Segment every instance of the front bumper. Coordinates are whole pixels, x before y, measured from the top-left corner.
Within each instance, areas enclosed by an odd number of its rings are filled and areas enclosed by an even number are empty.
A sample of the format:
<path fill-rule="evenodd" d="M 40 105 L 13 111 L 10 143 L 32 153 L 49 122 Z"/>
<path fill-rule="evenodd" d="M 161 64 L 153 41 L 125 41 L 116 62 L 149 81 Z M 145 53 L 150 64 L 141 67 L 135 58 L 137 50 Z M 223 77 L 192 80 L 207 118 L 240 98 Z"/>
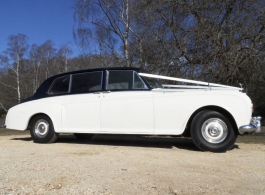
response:
<path fill-rule="evenodd" d="M 239 133 L 242 134 L 251 132 L 260 133 L 261 131 L 261 121 L 262 117 L 258 116 L 256 117 L 252 117 L 251 121 L 249 125 L 246 125 L 239 127 Z"/>

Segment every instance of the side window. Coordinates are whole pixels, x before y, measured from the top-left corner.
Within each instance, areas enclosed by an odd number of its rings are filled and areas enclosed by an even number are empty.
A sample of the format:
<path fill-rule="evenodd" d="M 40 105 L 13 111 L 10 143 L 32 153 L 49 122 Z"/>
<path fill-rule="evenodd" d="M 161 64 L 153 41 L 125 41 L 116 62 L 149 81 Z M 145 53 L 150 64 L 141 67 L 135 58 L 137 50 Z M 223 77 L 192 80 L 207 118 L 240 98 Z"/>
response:
<path fill-rule="evenodd" d="M 136 72 L 134 72 L 134 76 L 133 89 L 148 89 L 148 87 L 146 85 L 139 76 Z"/>
<path fill-rule="evenodd" d="M 88 73 L 83 73 L 72 75 L 72 82 L 71 93 L 84 93 L 91 92 L 95 91 L 102 90 L 102 78 L 103 73 L 101 72 L 92 72 Z"/>
<path fill-rule="evenodd" d="M 126 90 L 143 89 L 148 89 L 144 82 L 139 78 L 138 74 L 134 71 L 125 70 L 123 71 L 117 70 L 113 70 L 108 72 L 108 80 L 106 88 L 108 90 Z"/>
<path fill-rule="evenodd" d="M 68 76 L 63 76 L 56 79 L 55 79 L 50 88 L 48 92 L 48 94 L 56 94 L 65 93 L 69 92 L 69 85 L 70 79 L 70 75 L 66 75 Z"/>

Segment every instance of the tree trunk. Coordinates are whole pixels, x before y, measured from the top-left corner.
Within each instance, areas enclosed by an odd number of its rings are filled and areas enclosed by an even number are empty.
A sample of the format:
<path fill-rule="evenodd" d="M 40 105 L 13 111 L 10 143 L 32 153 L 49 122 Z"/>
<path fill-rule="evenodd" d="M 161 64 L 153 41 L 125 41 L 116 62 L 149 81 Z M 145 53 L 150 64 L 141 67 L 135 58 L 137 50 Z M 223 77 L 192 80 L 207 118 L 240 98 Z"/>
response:
<path fill-rule="evenodd" d="M 129 24 L 130 20 L 129 15 L 129 0 L 126 0 L 126 17 L 125 32 L 125 41 L 124 46 L 125 52 L 125 56 L 127 67 L 130 67 L 131 66 L 129 58 L 129 39 L 128 41 L 129 37 Z"/>
<path fill-rule="evenodd" d="M 20 62 L 20 58 L 18 54 L 17 57 L 18 61 L 17 59 L 16 73 L 16 77 L 17 87 L 18 103 L 20 103 L 21 98 L 20 87 L 20 75 L 19 70 Z"/>

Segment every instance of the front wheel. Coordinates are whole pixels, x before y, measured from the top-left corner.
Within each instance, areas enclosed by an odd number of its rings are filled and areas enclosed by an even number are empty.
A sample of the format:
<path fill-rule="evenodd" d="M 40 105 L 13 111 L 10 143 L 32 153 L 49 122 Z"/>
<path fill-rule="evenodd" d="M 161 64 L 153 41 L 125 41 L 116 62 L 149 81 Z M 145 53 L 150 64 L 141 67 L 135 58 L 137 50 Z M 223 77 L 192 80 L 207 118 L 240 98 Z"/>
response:
<path fill-rule="evenodd" d="M 206 111 L 202 111 L 196 115 L 192 122 L 191 127 L 191 136 L 194 143 L 197 147 L 203 151 L 220 152 L 224 152 L 232 148 L 237 138 L 237 135 L 234 130 L 232 126 L 230 121 L 223 115 L 220 113 L 215 111 L 205 110 Z"/>
<path fill-rule="evenodd" d="M 58 136 L 58 132 L 57 134 L 54 130 L 53 124 L 50 118 L 44 115 L 39 115 L 35 117 L 34 117 L 31 122 L 30 129 L 31 136 L 33 139 L 35 143 L 51 143 L 55 142 Z"/>

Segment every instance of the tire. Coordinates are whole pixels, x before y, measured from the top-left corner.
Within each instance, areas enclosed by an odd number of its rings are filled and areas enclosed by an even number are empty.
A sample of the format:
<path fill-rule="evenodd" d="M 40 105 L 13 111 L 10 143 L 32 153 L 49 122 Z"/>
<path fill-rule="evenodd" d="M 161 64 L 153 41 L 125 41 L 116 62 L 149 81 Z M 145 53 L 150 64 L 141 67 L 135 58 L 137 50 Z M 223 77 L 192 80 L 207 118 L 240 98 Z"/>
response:
<path fill-rule="evenodd" d="M 81 140 L 85 140 L 89 139 L 93 137 L 93 134 L 79 133 L 74 133 L 74 135 L 77 139 Z"/>
<path fill-rule="evenodd" d="M 209 110 L 205 110 L 200 112 L 194 117 L 194 118 L 191 124 L 191 128 L 190 131 L 192 139 L 194 143 L 199 149 L 203 151 L 220 152 L 225 152 L 233 147 L 235 142 L 237 138 L 237 135 L 234 130 L 231 123 L 225 116 L 218 112 Z"/>
<path fill-rule="evenodd" d="M 35 117 L 34 117 L 31 122 L 30 129 L 31 136 L 33 139 L 35 143 L 52 143 L 56 141 L 58 137 L 59 134 L 54 131 L 53 123 L 52 122 L 50 118 L 44 115 L 39 115 Z"/>

